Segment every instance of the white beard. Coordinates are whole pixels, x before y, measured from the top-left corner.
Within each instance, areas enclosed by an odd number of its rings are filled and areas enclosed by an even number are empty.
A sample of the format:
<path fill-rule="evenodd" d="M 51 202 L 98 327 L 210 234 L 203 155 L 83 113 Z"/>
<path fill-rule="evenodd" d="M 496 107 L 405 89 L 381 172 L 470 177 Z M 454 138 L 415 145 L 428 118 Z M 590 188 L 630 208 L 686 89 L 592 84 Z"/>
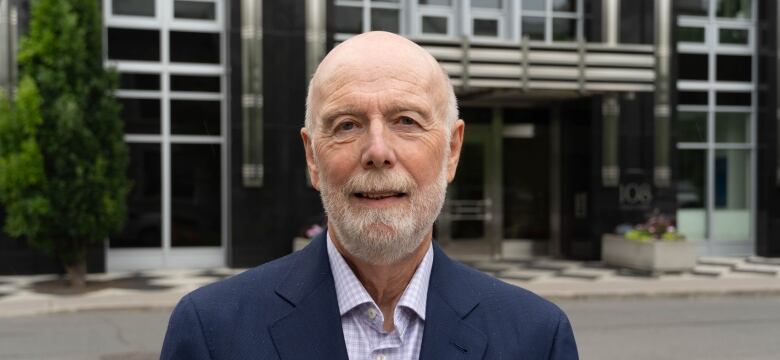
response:
<path fill-rule="evenodd" d="M 348 180 L 341 189 L 334 189 L 320 173 L 320 193 L 324 207 L 337 240 L 349 254 L 370 264 L 381 265 L 393 264 L 409 256 L 424 240 L 441 210 L 445 199 L 447 183 L 446 155 L 440 173 L 435 181 L 423 187 L 419 187 L 408 173 L 400 169 L 362 171 Z M 355 193 L 387 190 L 406 193 L 405 202 L 385 209 L 380 209 L 351 206 L 349 202 Z"/>

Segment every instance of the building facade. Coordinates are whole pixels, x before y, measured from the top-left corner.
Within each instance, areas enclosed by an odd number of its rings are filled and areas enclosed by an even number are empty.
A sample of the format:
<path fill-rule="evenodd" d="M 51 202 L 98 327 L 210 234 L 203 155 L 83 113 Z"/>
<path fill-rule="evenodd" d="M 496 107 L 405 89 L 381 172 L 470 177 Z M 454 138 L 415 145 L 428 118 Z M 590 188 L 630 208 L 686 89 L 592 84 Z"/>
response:
<path fill-rule="evenodd" d="M 121 81 L 117 95 L 123 106 L 122 117 L 131 157 L 128 173 L 134 184 L 128 200 L 129 216 L 124 230 L 90 252 L 93 271 L 175 267 L 252 266 L 290 253 L 292 239 L 325 219 L 318 195 L 308 182 L 299 131 L 303 123 L 307 80 L 326 51 L 357 33 L 374 30 L 396 32 L 413 40 L 433 54 L 451 77 L 466 125 L 466 138 L 458 172 L 435 230 L 437 240 L 449 251 L 502 255 L 545 255 L 576 259 L 599 259 L 601 234 L 613 232 L 617 225 L 640 223 L 655 209 L 676 218 L 680 231 L 699 245 L 699 254 L 780 256 L 780 117 L 778 55 L 780 6 L 769 0 L 209 0 L 103 0 L 106 65 L 117 68 Z M 28 1 L 0 0 L 0 86 L 12 90 L 15 76 L 14 52 L 19 34 L 24 33 Z M 22 241 L 2 238 L 0 250 L 0 273 L 56 272 L 56 263 L 26 248 Z"/>

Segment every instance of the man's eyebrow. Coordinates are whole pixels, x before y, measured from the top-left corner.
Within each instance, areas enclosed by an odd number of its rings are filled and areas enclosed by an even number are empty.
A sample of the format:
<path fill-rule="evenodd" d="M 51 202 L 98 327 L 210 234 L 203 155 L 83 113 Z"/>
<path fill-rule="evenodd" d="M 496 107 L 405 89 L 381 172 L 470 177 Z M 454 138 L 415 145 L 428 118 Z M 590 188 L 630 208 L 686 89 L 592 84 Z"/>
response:
<path fill-rule="evenodd" d="M 324 110 L 322 117 L 322 127 L 327 128 L 339 117 L 347 115 L 351 115 L 360 116 L 363 112 L 355 107 L 350 105 L 345 105 L 347 106 L 342 106 Z"/>
<path fill-rule="evenodd" d="M 416 112 L 426 118 L 430 118 L 431 114 L 422 104 L 418 104 L 413 102 L 397 102 L 389 105 L 383 108 L 382 110 L 384 114 L 397 114 L 403 112 L 409 111 Z"/>

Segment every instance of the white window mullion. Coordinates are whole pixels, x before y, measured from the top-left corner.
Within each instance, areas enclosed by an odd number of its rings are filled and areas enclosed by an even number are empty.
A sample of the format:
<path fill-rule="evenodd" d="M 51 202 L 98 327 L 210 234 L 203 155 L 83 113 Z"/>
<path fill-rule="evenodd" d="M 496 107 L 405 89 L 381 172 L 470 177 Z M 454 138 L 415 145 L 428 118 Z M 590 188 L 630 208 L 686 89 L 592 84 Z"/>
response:
<path fill-rule="evenodd" d="M 227 74 L 224 71 L 220 76 L 221 114 L 220 128 L 221 126 L 220 138 L 222 141 L 220 148 L 221 169 L 221 204 L 222 208 L 221 215 L 221 232 L 220 247 L 222 254 L 222 259 L 224 264 L 228 264 L 228 243 L 229 233 L 230 207 L 231 201 L 228 196 L 230 187 L 229 175 L 230 171 L 229 142 L 230 136 L 230 128 L 228 125 L 228 93 L 229 95 Z M 222 2 L 218 2 L 217 7 L 222 13 L 220 16 L 222 27 L 220 34 L 220 65 L 222 69 L 226 69 L 230 60 L 228 54 L 228 31 L 225 30 L 224 24 L 229 24 L 225 19 L 225 14 L 229 13 L 230 2 L 226 1 Z"/>
<path fill-rule="evenodd" d="M 705 229 L 705 237 L 708 244 L 711 244 L 714 227 L 714 220 L 715 178 L 715 153 L 714 148 L 715 126 L 715 117 L 714 106 L 716 99 L 715 89 L 709 89 L 708 95 L 707 130 L 707 140 L 706 159 L 707 163 L 705 168 L 707 188 L 706 196 L 707 204 L 705 219 L 706 226 Z M 709 73 L 712 74 L 712 68 Z"/>
<path fill-rule="evenodd" d="M 577 42 L 584 42 L 588 39 L 585 39 L 584 26 L 584 8 L 583 10 L 584 4 L 584 0 L 577 0 L 577 18 L 576 22 L 577 32 Z M 616 29 L 619 37 L 620 29 Z M 618 37 L 618 43 L 620 40 Z M 619 18 L 619 13 L 618 16 Z"/>
<path fill-rule="evenodd" d="M 367 32 L 371 30 L 370 22 L 371 22 L 370 12 L 371 6 L 370 1 L 372 0 L 363 0 L 362 8 L 363 26 L 363 32 Z"/>
<path fill-rule="evenodd" d="M 162 65 L 160 74 L 161 78 L 161 90 L 162 94 L 161 101 L 162 107 L 161 111 L 162 159 L 162 198 L 163 214 L 162 218 L 163 226 L 163 258 L 164 266 L 166 266 L 170 258 L 172 239 L 172 209 L 171 152 L 170 129 L 170 71 L 167 65 L 170 63 L 169 44 L 169 32 L 168 19 L 172 18 L 171 10 L 174 2 L 161 1 L 157 1 L 159 15 L 162 20 L 160 28 L 161 38 L 161 61 Z"/>
<path fill-rule="evenodd" d="M 553 13 L 552 4 L 553 6 L 552 0 L 547 0 L 545 6 L 545 42 L 551 43 L 553 39 L 553 22 L 552 11 Z"/>

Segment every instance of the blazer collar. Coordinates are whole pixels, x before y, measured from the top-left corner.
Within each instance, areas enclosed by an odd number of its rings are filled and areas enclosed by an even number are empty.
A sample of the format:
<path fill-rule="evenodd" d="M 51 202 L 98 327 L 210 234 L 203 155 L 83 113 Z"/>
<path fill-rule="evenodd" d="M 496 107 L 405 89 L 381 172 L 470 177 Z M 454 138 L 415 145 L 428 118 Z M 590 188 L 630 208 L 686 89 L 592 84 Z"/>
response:
<path fill-rule="evenodd" d="M 287 276 L 276 289 L 276 294 L 291 306 L 290 310 L 268 328 L 281 360 L 322 358 L 335 359 L 348 359 L 336 293 L 327 253 L 324 232 L 313 239 L 311 243 L 297 254 Z M 487 347 L 487 336 L 467 323 L 465 319 L 479 304 L 480 296 L 475 287 L 469 283 L 473 277 L 464 267 L 449 259 L 434 241 L 434 259 L 430 277 L 426 309 L 426 317 L 420 359 L 481 359 Z"/>
<path fill-rule="evenodd" d="M 487 346 L 487 337 L 484 333 L 468 324 L 465 320 L 472 311 L 479 305 L 481 296 L 470 282 L 473 277 L 463 266 L 456 263 L 447 257 L 438 245 L 434 242 L 434 261 L 430 281 L 426 308 L 427 316 L 425 323 L 420 359 L 482 359 Z"/>
<path fill-rule="evenodd" d="M 333 278 L 328 260 L 324 232 L 312 240 L 308 246 L 296 254 L 287 276 L 276 289 L 276 294 L 291 305 L 291 310 L 271 325 L 269 329 L 280 359 L 284 360 L 295 359 L 348 359 Z"/>

